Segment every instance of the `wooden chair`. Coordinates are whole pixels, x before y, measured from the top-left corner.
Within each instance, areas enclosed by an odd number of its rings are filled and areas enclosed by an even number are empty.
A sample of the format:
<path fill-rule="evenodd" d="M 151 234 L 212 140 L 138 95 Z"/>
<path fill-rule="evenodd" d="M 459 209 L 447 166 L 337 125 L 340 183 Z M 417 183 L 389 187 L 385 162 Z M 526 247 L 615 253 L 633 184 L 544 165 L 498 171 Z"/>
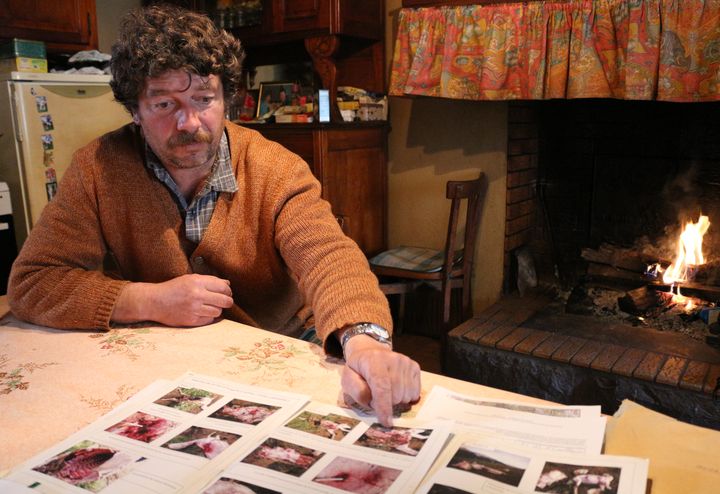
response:
<path fill-rule="evenodd" d="M 465 181 L 448 181 L 446 189 L 446 197 L 451 200 L 451 205 L 445 249 L 441 250 L 403 246 L 381 253 L 369 260 L 371 268 L 380 280 L 381 288 L 386 295 L 400 295 L 400 302 L 396 332 L 400 335 L 404 323 L 405 311 L 405 294 L 414 290 L 422 284 L 428 284 L 440 290 L 442 294 L 442 316 L 441 339 L 450 328 L 451 308 L 451 294 L 453 288 L 460 288 L 462 292 L 462 319 L 466 320 L 472 317 L 472 307 L 471 286 L 475 247 L 485 192 L 483 185 L 483 173 L 477 179 Z M 466 211 L 464 228 L 459 229 L 461 206 L 464 201 Z M 458 238 L 458 231 L 464 232 L 462 243 Z"/>

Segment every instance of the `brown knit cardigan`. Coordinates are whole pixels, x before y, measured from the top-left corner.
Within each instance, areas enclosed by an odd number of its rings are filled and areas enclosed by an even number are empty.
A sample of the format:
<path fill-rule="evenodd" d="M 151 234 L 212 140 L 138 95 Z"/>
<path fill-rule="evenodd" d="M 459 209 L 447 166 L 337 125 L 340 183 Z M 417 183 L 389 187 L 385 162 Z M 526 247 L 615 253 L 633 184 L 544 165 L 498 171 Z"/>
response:
<path fill-rule="evenodd" d="M 107 330 L 112 310 L 124 285 L 130 281 L 160 282 L 188 273 L 213 274 L 230 280 L 235 304 L 223 317 L 284 334 L 297 334 L 308 312 L 302 308 L 311 307 L 320 339 L 346 324 L 370 321 L 391 329 L 388 304 L 357 245 L 343 234 L 326 201 L 320 198 L 320 185 L 303 160 L 280 145 L 262 137 L 258 132 L 226 122 L 232 162 L 239 188 L 236 193 L 222 193 L 202 242 L 196 245 L 184 239 L 183 219 L 170 191 L 144 166 L 143 143 L 135 126 L 131 124 L 103 136 L 77 151 L 54 198 L 45 208 L 12 267 L 7 298 L 15 316 L 37 324 L 59 328 Z M 337 352 L 333 337 L 325 344 L 328 351 Z M 106 269 L 109 258 L 115 266 L 112 274 Z"/>

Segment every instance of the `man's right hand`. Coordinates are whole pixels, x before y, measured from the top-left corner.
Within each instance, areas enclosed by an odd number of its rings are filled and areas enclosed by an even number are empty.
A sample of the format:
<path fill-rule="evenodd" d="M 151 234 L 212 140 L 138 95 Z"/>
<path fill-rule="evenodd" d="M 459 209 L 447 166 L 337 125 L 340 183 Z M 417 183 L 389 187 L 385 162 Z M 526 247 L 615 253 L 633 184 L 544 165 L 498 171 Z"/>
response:
<path fill-rule="evenodd" d="M 110 319 L 119 323 L 128 323 L 144 321 L 152 321 L 171 326 L 199 326 L 209 324 L 221 315 L 223 309 L 231 307 L 233 303 L 231 288 L 228 280 L 208 275 L 188 274 L 160 283 L 128 283 L 120 294 Z"/>

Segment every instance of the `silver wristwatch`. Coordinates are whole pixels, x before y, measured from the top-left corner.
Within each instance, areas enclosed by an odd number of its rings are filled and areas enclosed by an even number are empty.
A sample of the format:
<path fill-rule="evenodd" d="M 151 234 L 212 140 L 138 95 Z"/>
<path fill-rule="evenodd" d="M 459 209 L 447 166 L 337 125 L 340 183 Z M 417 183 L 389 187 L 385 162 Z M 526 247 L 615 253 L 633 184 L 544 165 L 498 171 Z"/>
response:
<path fill-rule="evenodd" d="M 384 328 L 376 324 L 364 322 L 365 323 L 359 323 L 352 326 L 343 333 L 340 343 L 344 354 L 346 345 L 349 339 L 357 335 L 364 334 L 371 337 L 381 343 L 388 345 L 392 350 L 392 343 L 389 332 Z"/>

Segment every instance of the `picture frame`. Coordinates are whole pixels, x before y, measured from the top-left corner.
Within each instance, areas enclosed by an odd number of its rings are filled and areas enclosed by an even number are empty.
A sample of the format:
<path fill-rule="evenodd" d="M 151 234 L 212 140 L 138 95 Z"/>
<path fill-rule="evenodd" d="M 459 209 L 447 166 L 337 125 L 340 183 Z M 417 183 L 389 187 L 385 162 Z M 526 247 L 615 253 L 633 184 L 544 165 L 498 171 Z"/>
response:
<path fill-rule="evenodd" d="M 312 101 L 312 88 L 304 88 L 298 83 L 286 81 L 274 81 L 270 82 L 260 82 L 256 116 L 258 120 L 269 113 L 272 114 L 281 106 L 296 106 L 308 101 Z"/>

